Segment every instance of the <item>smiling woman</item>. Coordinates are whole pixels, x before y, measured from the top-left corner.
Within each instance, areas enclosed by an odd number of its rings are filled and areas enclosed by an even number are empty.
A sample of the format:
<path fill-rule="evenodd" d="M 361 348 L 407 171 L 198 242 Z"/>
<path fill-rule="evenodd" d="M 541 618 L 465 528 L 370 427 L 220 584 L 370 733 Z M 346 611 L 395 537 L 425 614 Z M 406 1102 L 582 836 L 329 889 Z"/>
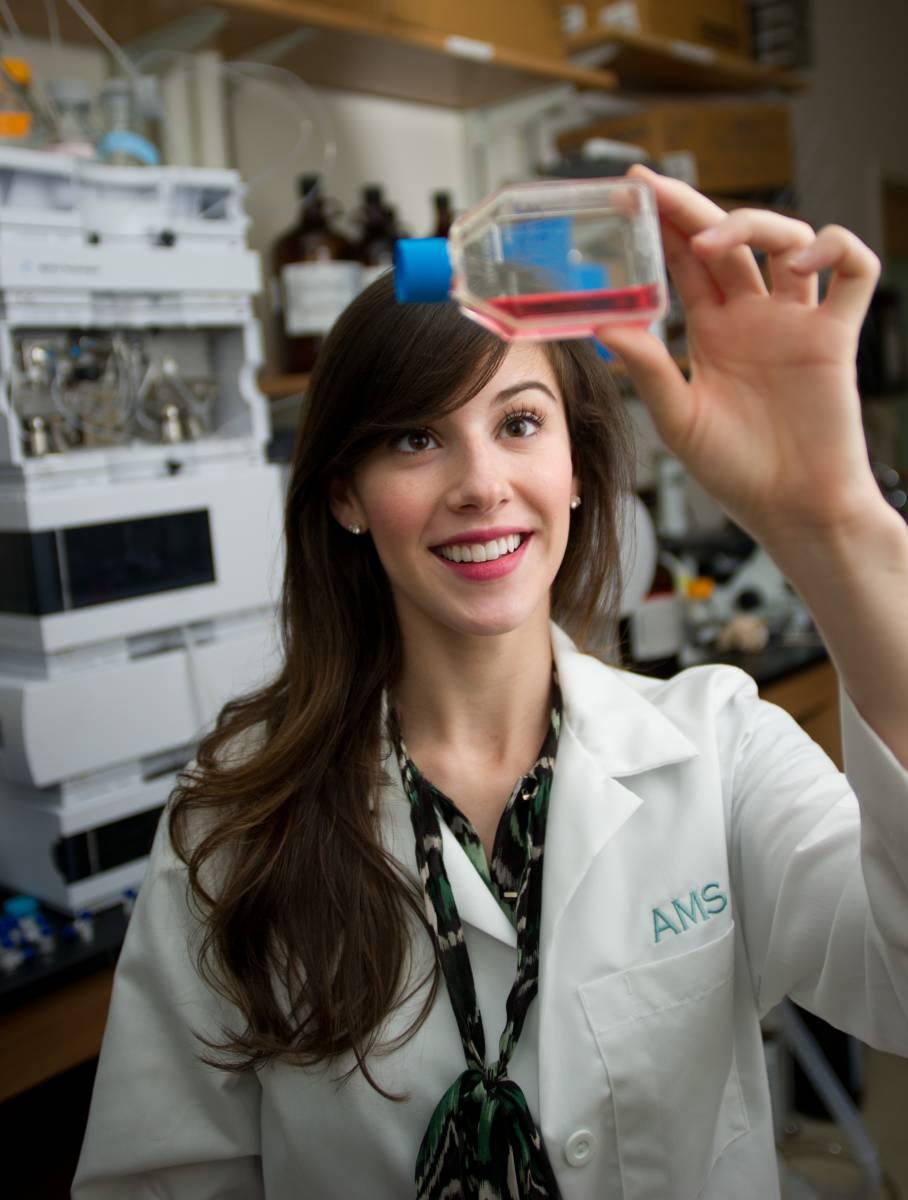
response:
<path fill-rule="evenodd" d="M 520 629 L 525 639 L 532 619 L 536 633 L 546 637 L 550 590 L 565 557 L 570 526 L 571 500 L 582 488 L 574 469 L 567 410 L 552 360 L 540 346 L 526 345 L 509 348 L 491 379 L 458 408 L 432 416 L 430 423 L 398 435 L 371 450 L 355 468 L 332 481 L 332 508 L 342 526 L 356 524 L 368 529 L 389 583 L 403 645 L 411 659 L 424 662 L 441 630 L 483 636 Z M 600 499 L 592 495 L 590 508 Z"/>
<path fill-rule="evenodd" d="M 446 764 L 429 752 L 437 732 L 421 718 L 446 719 L 423 703 L 427 688 L 444 675 L 471 687 L 462 659 L 469 645 L 481 645 L 485 672 L 511 655 L 517 638 L 529 675 L 508 685 L 529 709 L 512 744 L 494 748 L 494 766 L 464 804 L 491 858 L 502 798 L 539 749 L 548 719 L 544 701 L 553 669 L 548 621 L 552 614 L 578 637 L 602 633 L 620 593 L 618 519 L 631 471 L 628 418 L 602 361 L 589 342 L 506 349 L 494 336 L 463 320 L 453 305 L 399 306 L 387 277 L 368 289 L 338 321 L 319 358 L 295 452 L 286 510 L 286 572 L 283 604 L 284 670 L 269 688 L 229 705 L 176 794 L 170 813 L 171 841 L 185 863 L 206 931 L 198 967 L 243 1017 L 220 1039 L 206 1042 L 215 1059 L 237 1070 L 276 1058 L 359 1070 L 384 1095 L 371 1070 L 381 1031 L 392 1014 L 421 990 L 422 1005 L 394 1044 L 416 1033 L 434 1004 L 439 966 L 430 968 L 431 987 L 408 973 L 414 919 L 425 926 L 424 903 L 387 851 L 375 820 L 383 779 L 385 697 L 392 694 L 413 752 L 443 785 Z M 202 882 L 216 865 L 220 887 L 213 895 Z M 252 734 L 255 752 L 237 758 L 236 747 Z M 485 749 L 473 739 L 478 767 Z"/>
<path fill-rule="evenodd" d="M 600 357 L 587 341 L 513 350 L 460 315 L 454 304 L 399 306 L 389 277 L 375 282 L 338 320 L 315 369 L 295 452 L 286 508 L 286 569 L 282 616 L 286 666 L 270 688 L 228 706 L 171 808 L 171 834 L 205 914 L 204 970 L 223 988 L 245 1020 L 222 1041 L 236 1066 L 262 1063 L 283 1052 L 311 1065 L 352 1053 L 366 1077 L 383 1021 L 406 996 L 407 914 L 422 920 L 423 904 L 380 843 L 373 812 L 383 777 L 383 696 L 391 689 L 405 705 L 405 663 L 425 662 L 439 628 L 490 634 L 507 626 L 530 645 L 525 624 L 531 619 L 535 638 L 553 616 L 580 640 L 607 629 L 620 593 L 618 527 L 621 500 L 631 480 L 630 434 L 624 407 Z M 493 561 L 465 563 L 475 544 L 519 536 L 517 552 Z M 218 895 L 204 892 L 205 868 L 218 862 Z M 434 552 L 451 543 L 460 547 L 460 565 Z M 570 500 L 575 488 L 584 498 L 569 527 Z M 422 740 L 415 723 L 406 729 L 415 749 Z M 236 747 L 251 740 L 255 752 L 237 756 Z M 542 658 L 543 671 L 551 671 L 550 649 Z M 433 1001 L 425 992 L 422 1018 Z"/>
<path fill-rule="evenodd" d="M 780 1194 L 759 1019 L 786 996 L 881 1049 L 908 1054 L 908 771 L 904 600 L 908 585 L 908 535 L 881 498 L 868 466 L 854 381 L 854 347 L 875 271 L 870 253 L 841 229 L 819 233 L 756 213 L 726 215 L 685 185 L 654 176 L 671 272 L 688 311 L 692 379 L 685 381 L 659 341 L 638 328 L 600 330 L 625 361 L 666 442 L 735 518 L 757 535 L 812 606 L 847 687 L 842 706 L 847 777 L 737 669 L 703 664 L 662 682 L 625 672 L 580 651 L 572 640 L 596 639 L 619 594 L 618 518 L 632 469 L 627 419 L 603 363 L 588 342 L 505 345 L 448 305 L 396 305 L 390 279 L 379 280 L 344 312 L 320 354 L 295 452 L 286 508 L 282 671 L 268 688 L 229 704 L 172 796 L 120 959 L 74 1200 L 176 1196 L 194 1200 L 360 1200 L 599 1200 L 770 1200 Z M 749 245 L 771 250 L 774 293 L 768 292 Z M 814 275 L 827 266 L 834 278 L 821 305 Z"/>

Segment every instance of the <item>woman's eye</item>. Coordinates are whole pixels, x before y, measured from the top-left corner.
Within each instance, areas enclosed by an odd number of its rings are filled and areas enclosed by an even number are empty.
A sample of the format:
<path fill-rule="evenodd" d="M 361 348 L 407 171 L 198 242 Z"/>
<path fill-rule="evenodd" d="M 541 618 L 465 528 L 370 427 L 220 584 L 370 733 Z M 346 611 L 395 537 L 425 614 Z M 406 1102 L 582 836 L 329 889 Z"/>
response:
<path fill-rule="evenodd" d="M 509 437 L 518 438 L 527 438 L 537 433 L 541 427 L 541 420 L 528 413 L 515 415 L 506 419 L 503 426 L 503 430 Z"/>
<path fill-rule="evenodd" d="M 394 440 L 393 447 L 402 453 L 413 454 L 432 448 L 437 444 L 432 434 L 424 430 L 410 430 Z"/>

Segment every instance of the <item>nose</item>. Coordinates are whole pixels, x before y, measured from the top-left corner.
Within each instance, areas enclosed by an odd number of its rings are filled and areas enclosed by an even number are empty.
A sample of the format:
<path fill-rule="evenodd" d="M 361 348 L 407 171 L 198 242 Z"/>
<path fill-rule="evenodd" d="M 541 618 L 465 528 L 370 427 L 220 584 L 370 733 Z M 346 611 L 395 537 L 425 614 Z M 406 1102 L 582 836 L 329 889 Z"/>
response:
<path fill-rule="evenodd" d="M 452 511 L 486 513 L 494 511 L 511 497 L 512 492 L 511 485 L 503 465 L 493 446 L 472 444 L 465 447 L 452 463 L 452 479 L 447 498 L 448 506 Z"/>

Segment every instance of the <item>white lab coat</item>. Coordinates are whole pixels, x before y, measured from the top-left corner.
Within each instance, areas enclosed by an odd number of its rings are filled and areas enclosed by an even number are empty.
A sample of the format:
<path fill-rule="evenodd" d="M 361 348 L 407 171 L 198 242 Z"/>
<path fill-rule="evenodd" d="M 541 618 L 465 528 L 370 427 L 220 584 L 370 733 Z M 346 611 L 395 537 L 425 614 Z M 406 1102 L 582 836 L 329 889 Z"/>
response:
<path fill-rule="evenodd" d="M 758 699 L 752 679 L 734 668 L 702 665 L 662 682 L 613 669 L 579 653 L 561 631 L 552 629 L 564 707 L 545 847 L 539 990 L 510 1067 L 544 1135 L 564 1200 L 771 1200 L 779 1194 L 759 1018 L 786 996 L 874 1046 L 908 1056 L 908 774 L 842 695 L 847 779 L 786 713 Z M 410 1093 L 403 1104 L 382 1098 L 357 1074 L 342 1087 L 332 1071 L 277 1065 L 235 1076 L 199 1064 L 192 1028 L 213 1034 L 234 1015 L 199 979 L 186 952 L 193 924 L 185 903 L 185 870 L 173 854 L 163 821 L 119 964 L 85 1143 L 74 1187 L 75 1200 L 399 1200 L 412 1196 L 416 1152 L 434 1105 L 466 1065 L 444 985 L 421 1032 L 400 1049 L 370 1064 L 385 1089 Z M 496 1052 L 516 963 L 515 932 L 444 823 L 445 862 L 465 929 L 490 1054 Z M 408 807 L 396 774 L 383 799 L 383 830 L 393 852 L 416 873 Z M 419 997 L 389 1023 L 388 1037 L 411 1022 Z M 429 962 L 427 941 L 415 956 L 417 972 Z"/>

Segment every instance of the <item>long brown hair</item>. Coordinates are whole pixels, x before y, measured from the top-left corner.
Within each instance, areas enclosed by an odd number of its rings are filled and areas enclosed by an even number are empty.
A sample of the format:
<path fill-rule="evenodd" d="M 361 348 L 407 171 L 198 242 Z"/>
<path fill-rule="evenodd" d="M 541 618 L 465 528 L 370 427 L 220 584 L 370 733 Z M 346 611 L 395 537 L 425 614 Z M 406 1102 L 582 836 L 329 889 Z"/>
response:
<path fill-rule="evenodd" d="M 332 517 L 327 498 L 331 478 L 350 472 L 378 443 L 465 403 L 493 377 L 508 346 L 461 315 L 454 305 L 398 305 L 388 275 L 370 286 L 342 315 L 324 345 L 311 381 L 294 452 L 285 510 L 285 569 L 281 609 L 283 668 L 270 684 L 227 705 L 175 790 L 169 812 L 169 832 L 178 856 L 187 864 L 190 894 L 205 931 L 197 961 L 204 978 L 238 1008 L 246 1027 L 222 1031 L 222 1040 L 201 1039 L 224 1069 L 243 1069 L 279 1056 L 304 1066 L 350 1054 L 375 1088 L 367 1064 L 387 1015 L 428 984 L 425 1003 L 403 1038 L 413 1036 L 431 1009 L 438 985 L 438 967 L 413 984 L 409 941 L 426 924 L 417 886 L 381 845 L 382 695 L 394 682 L 401 662 L 400 638 L 389 585 L 370 538 L 352 536 Z M 620 590 L 618 538 L 622 497 L 631 486 L 631 441 L 625 409 L 607 369 L 589 342 L 544 344 L 561 391 L 584 504 L 572 516 L 568 548 L 552 589 L 552 617 L 581 643 L 614 619 Z"/>

